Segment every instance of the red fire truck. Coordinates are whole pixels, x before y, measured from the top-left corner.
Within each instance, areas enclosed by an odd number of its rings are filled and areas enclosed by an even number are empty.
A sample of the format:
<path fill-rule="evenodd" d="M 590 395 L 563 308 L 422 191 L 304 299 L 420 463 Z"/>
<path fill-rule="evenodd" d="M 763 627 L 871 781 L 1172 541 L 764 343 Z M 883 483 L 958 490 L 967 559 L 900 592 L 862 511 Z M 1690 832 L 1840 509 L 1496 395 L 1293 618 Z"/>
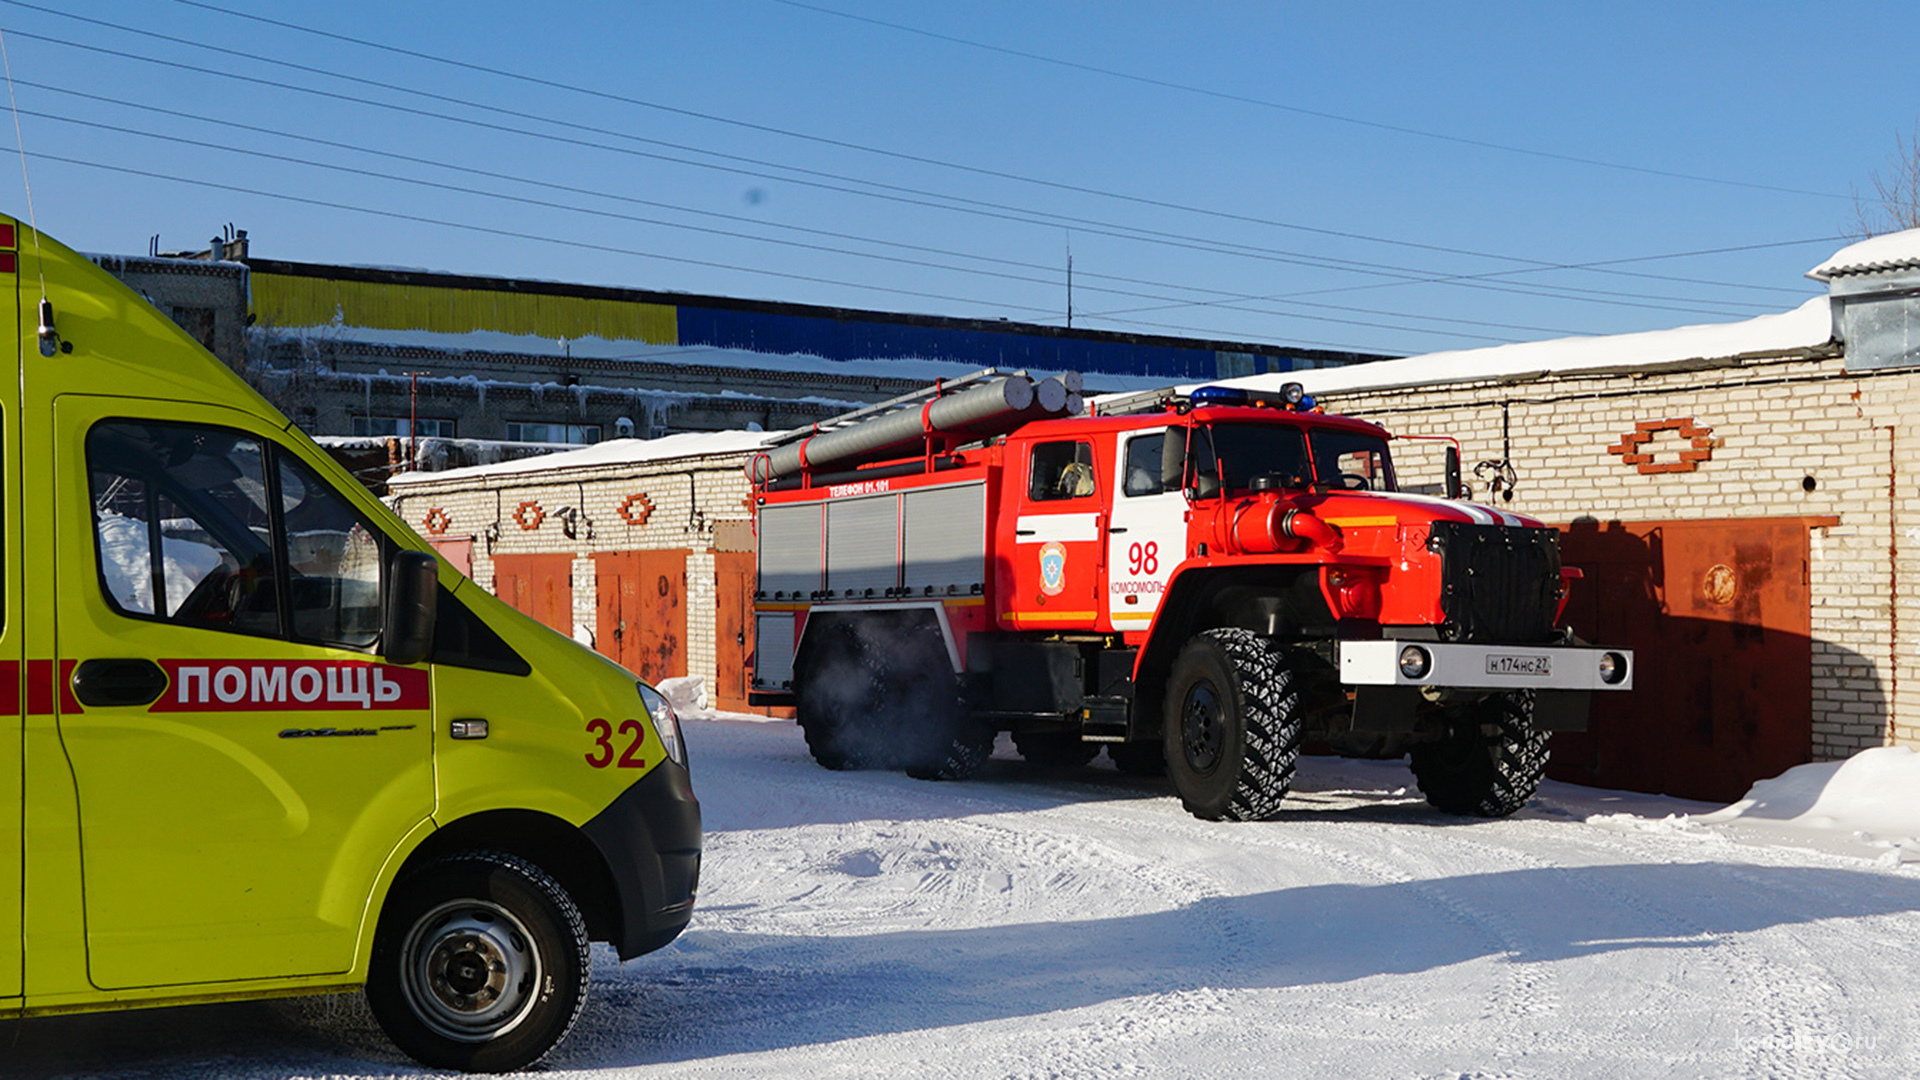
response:
<path fill-rule="evenodd" d="M 1444 812 L 1509 815 L 1531 797 L 1543 773 L 1551 731 L 1584 729 L 1589 693 L 1632 688 L 1632 653 L 1584 645 L 1558 624 L 1575 570 L 1561 567 L 1554 529 L 1503 509 L 1400 491 L 1384 428 L 1316 410 L 1297 383 L 1270 394 L 1217 385 L 1104 399 L 1083 416 L 1077 376 L 1034 380 L 991 369 L 795 433 L 752 461 L 759 549 L 752 701 L 794 707 L 813 757 L 826 768 L 899 767 L 927 779 L 966 778 L 1005 729 L 1026 759 L 1054 767 L 1088 762 L 1102 749 L 1127 773 L 1168 773 L 1187 810 L 1204 819 L 1256 820 L 1273 816 L 1289 788 L 1304 743 L 1377 758 L 1407 756 L 1427 800 Z M 1457 449 L 1448 447 L 1445 492 L 1460 492 Z"/>

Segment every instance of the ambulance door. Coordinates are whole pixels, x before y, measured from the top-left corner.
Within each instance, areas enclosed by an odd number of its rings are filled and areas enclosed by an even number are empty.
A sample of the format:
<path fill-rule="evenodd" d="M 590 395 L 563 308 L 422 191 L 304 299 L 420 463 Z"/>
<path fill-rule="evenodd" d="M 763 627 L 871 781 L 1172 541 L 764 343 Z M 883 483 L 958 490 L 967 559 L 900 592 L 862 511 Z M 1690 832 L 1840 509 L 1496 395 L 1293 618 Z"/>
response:
<path fill-rule="evenodd" d="M 1012 571 L 1013 592 L 1007 604 L 1008 618 L 1017 627 L 1071 626 L 1090 629 L 1098 617 L 1097 591 L 1102 584 L 1099 568 L 1104 515 L 1092 441 L 1084 439 L 1036 442 L 1028 446 L 1023 490 L 1019 494 Z"/>
<path fill-rule="evenodd" d="M 1162 484 L 1162 451 L 1169 429 L 1122 433 L 1115 464 L 1115 496 L 1107 531 L 1107 567 L 1106 608 L 1114 631 L 1145 631 L 1150 625 L 1169 579 L 1185 555 L 1188 506 L 1177 482 L 1169 489 Z M 1170 437 L 1184 437 L 1184 429 L 1174 428 Z"/>
<path fill-rule="evenodd" d="M 54 407 L 57 639 L 62 668 L 58 723 L 78 790 L 89 976 L 97 987 L 111 989 L 342 973 L 352 967 L 373 882 L 399 842 L 433 810 L 428 672 L 379 662 L 382 586 L 391 546 L 348 497 L 251 415 L 208 406 L 63 394 Z"/>

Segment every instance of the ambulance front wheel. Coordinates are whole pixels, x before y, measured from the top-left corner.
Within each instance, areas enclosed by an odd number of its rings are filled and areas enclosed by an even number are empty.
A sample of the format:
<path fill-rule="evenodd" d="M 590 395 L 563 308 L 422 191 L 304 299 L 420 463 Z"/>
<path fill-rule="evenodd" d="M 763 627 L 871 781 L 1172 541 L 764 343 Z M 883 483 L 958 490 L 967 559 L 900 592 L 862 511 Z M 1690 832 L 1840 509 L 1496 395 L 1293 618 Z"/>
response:
<path fill-rule="evenodd" d="M 403 877 L 393 888 L 379 923 L 366 992 L 369 1005 L 387 1034 L 402 1051 L 432 1067 L 484 1072 L 519 1071 L 544 1057 L 568 1032 L 583 1006 L 590 965 L 586 926 L 577 906 L 557 881 L 530 862 L 499 852 L 470 852 L 436 859 Z"/>

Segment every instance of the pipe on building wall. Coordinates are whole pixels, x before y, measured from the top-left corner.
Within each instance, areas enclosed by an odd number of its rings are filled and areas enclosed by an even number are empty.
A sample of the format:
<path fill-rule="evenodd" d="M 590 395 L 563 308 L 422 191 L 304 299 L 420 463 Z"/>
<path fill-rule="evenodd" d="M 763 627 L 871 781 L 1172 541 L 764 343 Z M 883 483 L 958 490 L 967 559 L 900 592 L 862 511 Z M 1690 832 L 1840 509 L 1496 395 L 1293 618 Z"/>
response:
<path fill-rule="evenodd" d="M 1899 557 L 1897 425 L 1890 424 L 1885 426 L 1889 439 L 1888 477 L 1889 579 L 1889 685 L 1885 739 L 1888 745 L 1897 743 L 1899 700 L 1898 696 L 1900 659 L 1899 644 Z"/>

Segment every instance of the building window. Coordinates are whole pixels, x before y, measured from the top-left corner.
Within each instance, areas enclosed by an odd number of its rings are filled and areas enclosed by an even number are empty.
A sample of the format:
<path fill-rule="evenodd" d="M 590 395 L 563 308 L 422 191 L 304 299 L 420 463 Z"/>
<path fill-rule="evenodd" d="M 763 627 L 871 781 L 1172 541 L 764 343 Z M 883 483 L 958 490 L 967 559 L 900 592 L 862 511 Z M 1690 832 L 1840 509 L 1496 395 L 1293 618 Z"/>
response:
<path fill-rule="evenodd" d="M 352 418 L 352 434 L 356 436 L 387 436 L 408 437 L 415 433 L 409 419 L 404 417 L 358 416 Z M 452 438 L 455 434 L 455 421 L 451 419 L 432 419 L 423 417 L 418 420 L 418 436 L 428 438 Z"/>
<path fill-rule="evenodd" d="M 544 422 L 510 422 L 506 423 L 506 441 L 571 444 L 580 445 L 596 443 L 601 440 L 601 424 L 575 424 Z"/>
<path fill-rule="evenodd" d="M 172 310 L 172 319 L 185 331 L 204 347 L 211 351 L 213 347 L 215 335 L 215 309 L 208 307 L 174 306 Z"/>

